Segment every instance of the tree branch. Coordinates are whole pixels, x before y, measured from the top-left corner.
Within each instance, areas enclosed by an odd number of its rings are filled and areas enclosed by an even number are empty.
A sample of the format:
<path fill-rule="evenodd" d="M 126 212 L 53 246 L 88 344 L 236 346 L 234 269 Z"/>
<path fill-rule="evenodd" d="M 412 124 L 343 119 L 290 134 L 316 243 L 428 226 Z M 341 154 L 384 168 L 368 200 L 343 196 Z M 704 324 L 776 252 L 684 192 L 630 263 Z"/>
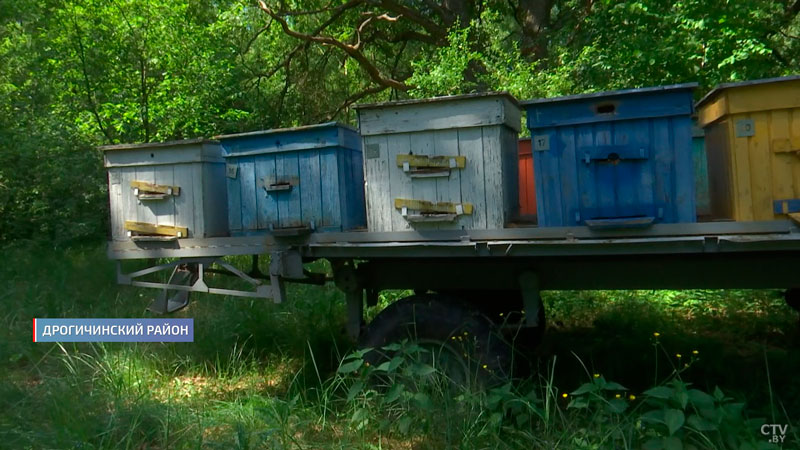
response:
<path fill-rule="evenodd" d="M 337 115 L 354 103 L 363 98 L 369 95 L 375 94 L 386 90 L 390 86 L 379 85 L 364 90 L 347 98 L 334 112 L 330 114 L 326 117 L 325 121 L 330 121 L 334 119 Z"/>
<path fill-rule="evenodd" d="M 372 80 L 380 85 L 406 91 L 413 87 L 400 81 L 390 78 L 384 77 L 376 66 L 361 52 L 359 47 L 354 45 L 344 43 L 331 37 L 317 34 L 307 34 L 296 31 L 292 29 L 284 18 L 267 6 L 264 0 L 259 0 L 259 7 L 280 24 L 285 34 L 295 38 L 308 42 L 312 42 L 335 47 L 343 51 L 357 62 L 367 73 Z M 355 4 L 360 3 L 360 0 L 356 0 L 349 2 Z"/>

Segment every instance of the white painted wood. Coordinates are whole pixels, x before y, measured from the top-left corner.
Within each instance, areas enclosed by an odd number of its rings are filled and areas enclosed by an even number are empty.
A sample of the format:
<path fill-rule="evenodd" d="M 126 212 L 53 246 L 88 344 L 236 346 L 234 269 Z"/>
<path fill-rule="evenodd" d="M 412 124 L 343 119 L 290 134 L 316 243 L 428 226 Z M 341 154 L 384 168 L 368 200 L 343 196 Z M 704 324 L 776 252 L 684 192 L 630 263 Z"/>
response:
<path fill-rule="evenodd" d="M 459 148 L 459 153 L 467 158 L 467 164 L 461 178 L 462 203 L 472 203 L 474 208 L 471 225 L 468 219 L 464 221 L 470 229 L 487 229 L 486 212 L 486 200 L 484 170 L 484 160 L 483 149 L 482 128 L 469 128 L 458 130 Z"/>
<path fill-rule="evenodd" d="M 112 240 L 123 240 L 125 237 L 123 225 L 124 221 L 122 190 L 122 176 L 121 171 L 124 169 L 115 168 L 109 170 L 108 176 L 109 188 L 110 227 Z"/>
<path fill-rule="evenodd" d="M 137 199 L 137 215 L 138 221 L 148 223 L 156 223 L 156 215 L 153 203 L 148 201 L 144 202 Z M 137 166 L 136 169 L 135 180 L 151 183 L 155 183 L 155 173 L 153 166 Z M 134 192 L 131 190 L 130 185 L 127 186 L 132 196 Z"/>
<path fill-rule="evenodd" d="M 393 134 L 387 136 L 387 149 L 389 168 L 388 172 L 389 190 L 390 194 L 387 203 L 391 212 L 390 216 L 391 224 L 390 231 L 405 231 L 411 229 L 411 225 L 394 206 L 394 199 L 398 198 L 413 199 L 413 190 L 412 181 L 396 164 L 396 159 L 398 154 L 408 154 L 411 148 L 410 134 Z"/>
<path fill-rule="evenodd" d="M 366 136 L 364 140 L 365 195 L 366 199 L 368 229 L 378 231 L 391 231 L 391 226 L 391 193 L 389 187 L 388 158 L 388 140 L 386 136 Z"/>
<path fill-rule="evenodd" d="M 461 188 L 461 179 L 462 173 L 472 162 L 467 159 L 465 169 L 455 169 L 450 171 L 449 177 L 436 180 L 437 186 L 437 202 L 442 202 L 461 203 L 462 199 Z M 464 156 L 459 152 L 458 137 L 458 130 L 441 130 L 435 131 L 433 136 L 435 156 Z M 452 223 L 447 226 L 440 226 L 440 229 L 460 229 L 462 226 L 466 228 L 471 228 L 472 222 L 471 216 L 461 216 Z"/>
<path fill-rule="evenodd" d="M 445 101 L 402 102 L 397 104 L 383 104 L 359 108 L 359 124 L 361 136 L 446 129 L 488 126 L 495 125 L 505 125 L 517 131 L 520 131 L 520 109 L 505 95 L 495 95 L 491 96 L 454 98 Z"/>
<path fill-rule="evenodd" d="M 505 206 L 504 187 L 504 177 L 502 157 L 503 137 L 501 127 L 483 127 L 482 132 L 483 149 L 484 165 L 483 163 L 486 209 L 486 228 L 502 228 L 504 225 L 504 212 Z"/>
<path fill-rule="evenodd" d="M 214 146 L 210 146 L 190 145 L 191 146 L 182 146 L 155 148 L 151 149 L 145 148 L 140 148 L 129 150 L 122 150 L 106 151 L 104 154 L 105 163 L 106 167 L 141 166 L 165 165 L 196 162 L 223 162 L 221 155 L 215 156 L 209 153 Z"/>
<path fill-rule="evenodd" d="M 227 235 L 227 207 L 224 168 L 220 146 L 214 141 L 191 140 L 177 142 L 113 146 L 103 148 L 105 162 L 109 172 L 109 196 L 111 219 L 112 239 L 125 241 L 129 240 L 124 225 L 125 221 L 133 221 L 164 225 L 186 227 L 189 231 L 189 237 L 201 238 Z M 180 186 L 179 194 L 156 200 L 139 200 L 130 186 L 132 181 L 140 181 L 157 184 Z"/>
<path fill-rule="evenodd" d="M 396 171 L 399 169 L 411 182 L 412 190 L 411 199 L 437 202 L 437 180 L 434 178 L 418 178 L 412 177 L 402 168 L 398 168 L 395 160 L 392 168 Z M 434 132 L 430 131 L 409 134 L 410 148 L 414 155 L 418 155 L 435 156 L 434 141 Z M 435 222 L 425 224 L 425 229 L 439 229 L 439 224 Z"/>
<path fill-rule="evenodd" d="M 175 197 L 174 202 L 176 214 L 175 221 L 175 226 L 187 227 L 189 237 L 205 237 L 198 233 L 193 210 L 195 203 L 195 196 L 200 194 L 194 191 L 194 181 L 195 176 L 200 176 L 199 172 L 195 175 L 197 168 L 201 164 L 179 164 L 173 167 L 174 184 L 182 188 L 180 195 Z"/>
<path fill-rule="evenodd" d="M 520 110 L 511 98 L 501 95 L 492 95 L 422 101 L 408 101 L 363 107 L 358 110 L 364 145 L 368 225 L 369 231 L 392 231 L 446 229 L 499 229 L 518 215 L 518 180 L 517 137 L 520 124 Z M 469 203 L 473 205 L 473 214 L 460 216 L 453 222 L 424 221 L 411 224 L 393 204 L 396 198 L 456 203 Z M 465 169 L 451 169 L 449 176 L 433 178 L 412 178 L 396 162 L 397 155 L 410 153 L 417 155 L 442 156 L 464 156 L 466 160 Z"/>
<path fill-rule="evenodd" d="M 151 205 L 152 210 L 156 217 L 156 224 L 160 225 L 175 226 L 175 207 L 174 200 L 175 196 L 172 195 L 160 200 L 147 201 L 141 202 L 145 205 Z M 174 186 L 174 165 L 160 165 L 153 167 L 155 184 L 163 185 Z"/>

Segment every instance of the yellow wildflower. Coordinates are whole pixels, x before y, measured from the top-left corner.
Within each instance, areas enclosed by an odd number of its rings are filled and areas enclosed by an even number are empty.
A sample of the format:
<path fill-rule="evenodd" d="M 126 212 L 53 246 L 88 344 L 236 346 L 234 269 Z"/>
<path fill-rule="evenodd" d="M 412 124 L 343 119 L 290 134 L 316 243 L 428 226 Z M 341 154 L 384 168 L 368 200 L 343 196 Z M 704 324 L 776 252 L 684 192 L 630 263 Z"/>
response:
<path fill-rule="evenodd" d="M 631 401 L 636 400 L 636 396 L 632 394 L 628 396 L 630 397 L 629 398 Z"/>
<path fill-rule="evenodd" d="M 569 397 L 567 396 L 569 395 L 565 392 L 566 393 L 562 393 L 562 397 L 565 398 Z"/>

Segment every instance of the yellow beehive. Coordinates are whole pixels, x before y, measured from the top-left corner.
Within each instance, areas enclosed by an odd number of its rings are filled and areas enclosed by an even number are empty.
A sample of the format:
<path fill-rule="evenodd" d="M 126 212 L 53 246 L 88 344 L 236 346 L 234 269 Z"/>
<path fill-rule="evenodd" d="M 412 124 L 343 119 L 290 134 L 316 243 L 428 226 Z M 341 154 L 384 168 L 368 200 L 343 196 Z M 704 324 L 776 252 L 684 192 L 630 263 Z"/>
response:
<path fill-rule="evenodd" d="M 787 77 L 718 85 L 697 104 L 699 124 L 704 128 L 708 162 L 708 171 L 712 213 L 713 217 L 741 221 L 785 219 L 789 216 L 800 221 L 800 76 Z"/>

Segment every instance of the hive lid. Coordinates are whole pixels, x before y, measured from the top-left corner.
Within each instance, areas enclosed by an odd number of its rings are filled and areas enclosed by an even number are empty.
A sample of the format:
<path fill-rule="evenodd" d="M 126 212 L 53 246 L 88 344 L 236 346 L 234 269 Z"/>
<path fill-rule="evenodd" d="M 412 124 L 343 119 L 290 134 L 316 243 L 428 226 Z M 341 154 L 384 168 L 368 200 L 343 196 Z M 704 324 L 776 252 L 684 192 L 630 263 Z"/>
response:
<path fill-rule="evenodd" d="M 552 98 L 544 98 L 532 99 L 520 102 L 522 106 L 550 103 L 556 103 L 596 99 L 608 97 L 614 97 L 632 95 L 652 94 L 662 92 L 682 90 L 692 90 L 698 87 L 698 83 L 693 82 L 691 83 L 686 83 L 652 87 L 607 91 L 583 94 L 578 94 Z"/>
<path fill-rule="evenodd" d="M 266 136 L 275 134 L 308 131 L 319 129 L 338 127 L 357 132 L 357 131 L 354 127 L 338 122 L 333 121 L 324 123 L 300 126 L 256 131 L 231 134 L 214 136 L 214 138 L 223 141 L 229 139 L 234 139 L 247 137 Z"/>
<path fill-rule="evenodd" d="M 372 103 L 357 104 L 352 107 L 357 110 L 362 109 L 381 108 L 393 106 L 398 106 L 435 103 L 490 97 L 502 97 L 506 98 L 519 108 L 520 102 L 507 91 L 491 91 L 487 92 L 435 97 L 420 99 L 409 99 Z"/>
<path fill-rule="evenodd" d="M 360 141 L 357 131 L 348 125 L 336 122 L 329 122 L 319 124 L 288 128 L 275 129 L 216 136 L 221 143 L 225 157 L 235 157 L 299 151 L 317 149 L 360 150 Z"/>
<path fill-rule="evenodd" d="M 789 81 L 800 80 L 800 75 L 793 75 L 789 76 L 746 81 L 726 83 L 723 83 L 716 86 L 701 99 L 696 104 L 696 108 L 699 108 L 721 92 L 727 89 L 762 85 Z"/>
<path fill-rule="evenodd" d="M 191 139 L 177 140 L 160 142 L 124 144 L 114 144 L 101 146 L 97 148 L 102 151 L 127 150 L 150 149 L 162 149 L 172 147 L 197 144 L 219 144 L 218 141 L 205 138 L 195 138 Z"/>
<path fill-rule="evenodd" d="M 451 130 L 476 127 L 504 125 L 518 132 L 520 128 L 521 113 L 518 101 L 507 92 L 486 92 L 422 99 L 414 99 L 377 103 L 356 105 L 359 122 L 359 132 L 363 136 L 421 132 L 440 130 Z"/>

